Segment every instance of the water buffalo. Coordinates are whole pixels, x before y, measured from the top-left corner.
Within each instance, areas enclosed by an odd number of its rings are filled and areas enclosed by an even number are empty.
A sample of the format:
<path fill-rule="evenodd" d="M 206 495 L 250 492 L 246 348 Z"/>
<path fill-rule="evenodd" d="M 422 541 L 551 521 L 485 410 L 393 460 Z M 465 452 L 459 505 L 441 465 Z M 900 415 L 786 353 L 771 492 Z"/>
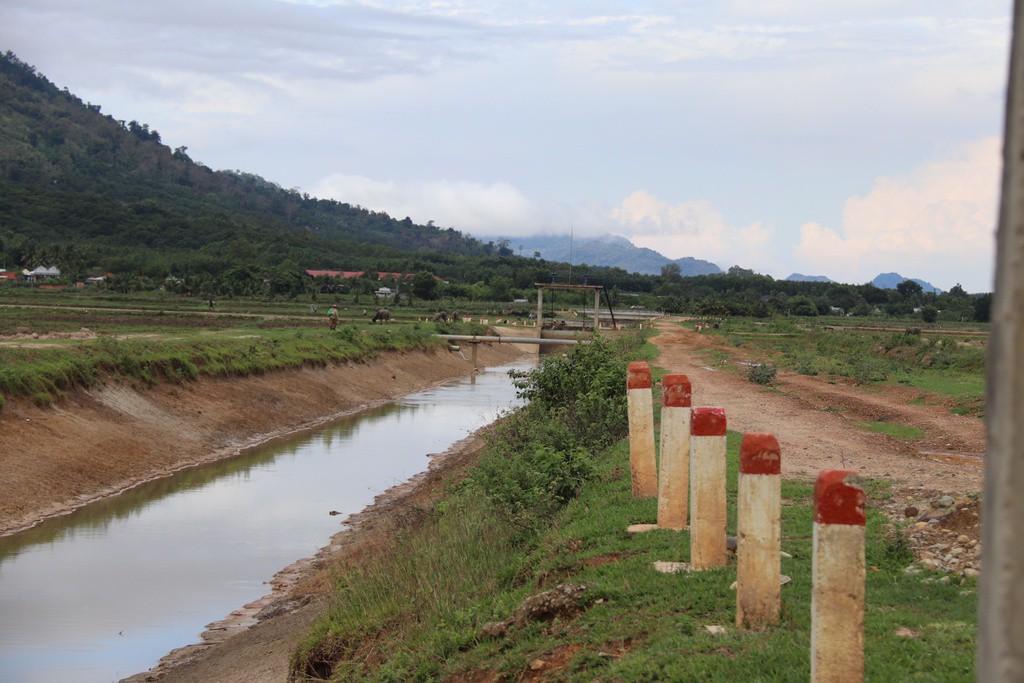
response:
<path fill-rule="evenodd" d="M 449 319 L 447 313 L 444 311 L 440 311 L 435 315 L 434 320 L 435 323 L 439 322 L 443 323 L 447 323 Z"/>
<path fill-rule="evenodd" d="M 378 309 L 374 315 L 371 320 L 371 325 L 379 321 L 383 324 L 389 322 L 391 315 L 388 309 Z"/>

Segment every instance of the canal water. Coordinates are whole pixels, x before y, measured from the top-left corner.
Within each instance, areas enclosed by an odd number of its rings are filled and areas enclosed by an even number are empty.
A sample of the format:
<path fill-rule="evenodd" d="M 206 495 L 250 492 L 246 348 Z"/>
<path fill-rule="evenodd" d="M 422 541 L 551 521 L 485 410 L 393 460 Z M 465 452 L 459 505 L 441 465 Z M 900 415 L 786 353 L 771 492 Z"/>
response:
<path fill-rule="evenodd" d="M 517 401 L 506 368 L 491 368 L 475 377 L 412 395 L 394 403 L 339 420 L 318 430 L 249 450 L 241 455 L 146 484 L 0 540 L 0 682 L 112 682 L 149 668 L 171 649 L 194 642 L 205 625 L 270 591 L 266 583 L 276 571 L 326 545 L 347 515 L 363 509 L 378 494 L 428 468 L 430 453 L 438 453 L 492 420 Z"/>

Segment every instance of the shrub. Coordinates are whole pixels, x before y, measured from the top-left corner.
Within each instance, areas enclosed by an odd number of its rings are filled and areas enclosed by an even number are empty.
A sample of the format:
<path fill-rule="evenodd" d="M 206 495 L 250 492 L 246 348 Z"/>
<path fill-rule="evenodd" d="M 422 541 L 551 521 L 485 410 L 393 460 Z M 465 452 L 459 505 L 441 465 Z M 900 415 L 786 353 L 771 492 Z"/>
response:
<path fill-rule="evenodd" d="M 511 373 L 518 391 L 518 395 L 557 417 L 567 429 L 589 447 L 597 449 L 614 442 L 625 435 L 627 427 L 626 393 L 624 389 L 626 370 L 625 354 L 612 343 L 598 337 L 592 344 L 578 346 L 571 355 L 545 358 L 537 369 Z"/>
<path fill-rule="evenodd" d="M 748 373 L 748 380 L 755 383 L 763 385 L 769 385 L 775 382 L 777 373 L 777 369 L 775 365 L 767 363 L 758 363 L 750 366 Z"/>
<path fill-rule="evenodd" d="M 579 447 L 561 452 L 543 444 L 511 457 L 495 451 L 482 458 L 472 478 L 491 505 L 502 518 L 521 529 L 531 530 L 548 518 L 579 493 L 585 483 L 593 474 L 588 451 Z"/>

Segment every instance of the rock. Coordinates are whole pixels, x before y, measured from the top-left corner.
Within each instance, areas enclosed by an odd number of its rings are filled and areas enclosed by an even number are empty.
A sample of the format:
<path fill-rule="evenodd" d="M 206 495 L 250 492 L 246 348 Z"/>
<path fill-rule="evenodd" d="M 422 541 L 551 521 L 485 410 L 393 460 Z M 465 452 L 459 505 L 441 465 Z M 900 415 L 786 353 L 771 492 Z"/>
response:
<path fill-rule="evenodd" d="M 962 575 L 966 577 L 971 577 L 975 578 L 980 576 L 980 572 L 976 569 L 972 568 L 966 568 L 962 571 Z"/>
<path fill-rule="evenodd" d="M 903 569 L 903 573 L 907 575 L 917 575 L 921 573 L 922 569 L 915 565 L 910 565 Z"/>
<path fill-rule="evenodd" d="M 957 546 L 959 547 L 955 547 L 950 550 L 950 555 L 957 556 L 958 556 L 964 553 L 964 548 Z"/>
<path fill-rule="evenodd" d="M 950 581 L 950 577 L 947 575 L 938 579 L 937 583 L 944 584 L 948 584 Z"/>
<path fill-rule="evenodd" d="M 954 505 L 954 500 L 950 495 L 945 495 L 938 499 L 934 504 L 936 507 L 943 508 L 948 508 Z"/>
<path fill-rule="evenodd" d="M 706 625 L 705 628 L 707 632 L 713 635 L 722 635 L 728 632 L 727 631 L 726 627 L 719 625 Z"/>
<path fill-rule="evenodd" d="M 904 517 L 910 518 L 917 517 L 920 513 L 919 509 L 914 506 L 907 506 L 904 510 Z"/>
<path fill-rule="evenodd" d="M 956 540 L 960 543 L 969 543 L 971 540 L 968 536 L 964 535 L 959 535 Z"/>
<path fill-rule="evenodd" d="M 898 637 L 908 637 L 917 638 L 921 637 L 922 633 L 911 629 L 906 627 L 899 627 L 894 630 L 894 634 Z"/>
<path fill-rule="evenodd" d="M 534 660 L 529 664 L 529 668 L 534 671 L 538 671 L 544 668 L 548 663 L 544 660 L 539 658 Z"/>
<path fill-rule="evenodd" d="M 522 624 L 532 621 L 550 621 L 558 617 L 564 617 L 573 616 L 582 610 L 583 606 L 581 598 L 587 589 L 586 585 L 562 583 L 557 585 L 552 589 L 527 598 L 513 613 L 511 619 L 513 623 Z"/>

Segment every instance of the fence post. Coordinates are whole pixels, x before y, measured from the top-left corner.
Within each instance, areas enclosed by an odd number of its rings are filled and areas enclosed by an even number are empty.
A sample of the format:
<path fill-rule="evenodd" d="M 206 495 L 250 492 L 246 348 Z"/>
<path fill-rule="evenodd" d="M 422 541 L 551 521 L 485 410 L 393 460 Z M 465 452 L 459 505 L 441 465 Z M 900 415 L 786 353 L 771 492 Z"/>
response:
<path fill-rule="evenodd" d="M 658 488 L 654 436 L 651 370 L 646 362 L 636 361 L 629 364 L 627 382 L 628 417 L 630 437 L 630 458 L 633 496 L 638 497 L 652 497 L 657 495 Z"/>
<path fill-rule="evenodd" d="M 657 527 L 680 530 L 686 527 L 688 509 L 690 452 L 691 385 L 687 376 L 682 374 L 668 374 L 663 381 L 663 396 L 661 418 Z"/>
<path fill-rule="evenodd" d="M 855 472 L 843 470 L 827 470 L 820 473 L 815 486 L 812 566 L 811 683 L 844 683 L 863 680 L 864 670 L 865 568 L 865 493 L 858 483 Z"/>
<path fill-rule="evenodd" d="M 692 408 L 691 435 L 690 481 L 691 500 L 690 563 L 693 569 L 721 568 L 727 564 L 726 545 L 726 418 L 724 409 L 707 407 Z"/>
<path fill-rule="evenodd" d="M 779 621 L 781 595 L 780 575 L 781 529 L 781 461 L 779 444 L 773 435 L 765 433 L 746 433 L 743 438 L 740 452 L 737 509 L 737 607 L 736 622 L 738 627 L 763 628 Z"/>

